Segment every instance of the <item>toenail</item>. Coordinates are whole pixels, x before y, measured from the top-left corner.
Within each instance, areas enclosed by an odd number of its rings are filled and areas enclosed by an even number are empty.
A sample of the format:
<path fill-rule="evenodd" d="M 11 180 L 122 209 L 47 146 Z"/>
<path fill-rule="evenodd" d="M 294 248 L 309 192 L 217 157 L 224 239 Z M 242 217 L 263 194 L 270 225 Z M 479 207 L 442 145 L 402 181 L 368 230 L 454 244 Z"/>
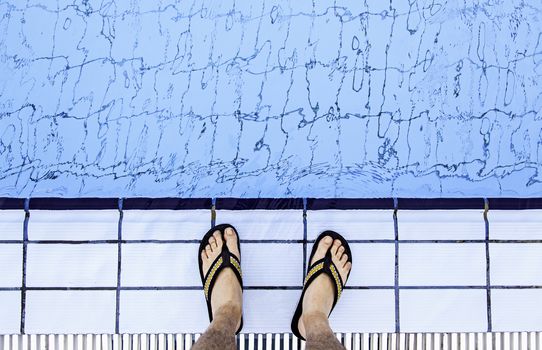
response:
<path fill-rule="evenodd" d="M 324 239 L 324 242 L 329 244 L 330 243 L 332 242 L 332 238 L 328 236 L 327 235 Z"/>
<path fill-rule="evenodd" d="M 233 229 L 231 228 L 227 228 L 226 231 L 227 234 L 229 235 L 233 235 Z"/>

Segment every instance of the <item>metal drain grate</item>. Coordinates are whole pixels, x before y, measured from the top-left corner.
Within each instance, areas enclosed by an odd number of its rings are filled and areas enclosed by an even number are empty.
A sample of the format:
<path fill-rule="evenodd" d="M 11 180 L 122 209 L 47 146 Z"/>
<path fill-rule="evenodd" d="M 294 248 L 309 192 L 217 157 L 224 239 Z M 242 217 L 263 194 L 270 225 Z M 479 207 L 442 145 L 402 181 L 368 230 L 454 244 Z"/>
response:
<path fill-rule="evenodd" d="M 499 333 L 354 333 L 335 334 L 340 342 L 349 350 L 480 350 L 537 350 L 542 349 L 540 332 L 501 332 Z M 191 348 L 193 343 L 199 338 L 200 334 L 119 334 L 114 335 L 104 334 L 86 334 L 84 335 L 0 335 L 0 350 L 187 350 Z M 242 350 L 303 350 L 306 344 L 290 334 L 284 334 L 242 334 L 238 336 L 238 348 Z"/>

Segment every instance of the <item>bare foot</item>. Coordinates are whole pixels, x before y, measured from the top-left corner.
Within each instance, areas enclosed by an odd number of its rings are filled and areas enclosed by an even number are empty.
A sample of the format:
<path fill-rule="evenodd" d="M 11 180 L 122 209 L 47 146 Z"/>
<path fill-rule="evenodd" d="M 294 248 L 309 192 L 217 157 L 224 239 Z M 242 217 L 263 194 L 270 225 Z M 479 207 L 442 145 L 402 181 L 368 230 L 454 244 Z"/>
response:
<path fill-rule="evenodd" d="M 234 310 L 234 317 L 238 319 L 237 328 L 240 324 L 242 312 L 242 290 L 238 280 L 231 268 L 226 268 L 221 271 L 216 278 L 216 282 L 211 295 L 211 304 L 213 312 L 213 318 L 221 308 L 226 307 Z M 204 276 L 211 267 L 211 265 L 220 254 L 224 243 L 220 231 L 216 230 L 209 239 L 209 243 L 201 253 L 203 272 Z M 237 237 L 232 227 L 225 228 L 225 243 L 231 253 L 240 259 L 240 253 L 237 244 Z"/>
<path fill-rule="evenodd" d="M 327 318 L 333 305 L 335 284 L 327 274 L 321 274 L 311 284 L 306 291 L 303 300 L 303 313 L 299 321 L 298 328 L 302 336 L 306 338 L 305 322 L 312 317 L 316 315 L 323 315 Z M 329 236 L 325 236 L 319 243 L 318 247 L 310 264 L 311 265 L 316 261 L 325 257 L 326 252 L 331 249 L 332 261 L 336 266 L 343 282 L 346 281 L 348 274 L 351 269 L 352 265 L 348 260 L 348 256 L 344 253 L 345 249 L 340 240 L 334 240 Z"/>

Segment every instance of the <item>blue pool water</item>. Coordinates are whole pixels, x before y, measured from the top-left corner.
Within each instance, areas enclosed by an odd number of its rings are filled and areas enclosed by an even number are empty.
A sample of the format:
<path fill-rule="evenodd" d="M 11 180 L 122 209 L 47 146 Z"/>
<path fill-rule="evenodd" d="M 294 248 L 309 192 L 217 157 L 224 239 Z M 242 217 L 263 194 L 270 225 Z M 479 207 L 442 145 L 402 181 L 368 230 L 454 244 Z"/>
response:
<path fill-rule="evenodd" d="M 444 1 L 440 0 L 380 1 L 200 1 L 159 0 L 155 1 L 78 1 L 0 0 L 0 196 L 44 196 L 321 197 L 451 197 L 496 196 L 529 197 L 542 195 L 542 2 L 533 0 Z"/>

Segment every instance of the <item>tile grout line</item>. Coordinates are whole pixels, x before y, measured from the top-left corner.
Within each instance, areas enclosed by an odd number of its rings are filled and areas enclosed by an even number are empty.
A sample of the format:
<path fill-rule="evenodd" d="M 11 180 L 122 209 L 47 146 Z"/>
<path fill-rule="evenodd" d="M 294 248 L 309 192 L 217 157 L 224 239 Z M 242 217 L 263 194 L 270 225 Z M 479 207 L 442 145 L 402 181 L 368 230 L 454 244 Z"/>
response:
<path fill-rule="evenodd" d="M 307 270 L 307 199 L 303 197 L 303 260 L 302 281 L 302 285 L 304 285 L 305 275 L 305 274 Z"/>
<path fill-rule="evenodd" d="M 26 281 L 27 259 L 27 254 L 28 232 L 28 224 L 30 217 L 29 205 L 30 203 L 30 198 L 26 198 L 24 204 L 25 218 L 23 224 L 23 253 L 22 270 L 21 293 L 21 306 L 20 329 L 20 333 L 25 335 L 26 306 Z"/>
<path fill-rule="evenodd" d="M 486 285 L 413 285 L 411 286 L 399 286 L 398 290 L 487 290 Z M 70 291 L 79 290 L 90 291 L 95 290 L 114 291 L 118 290 L 116 286 L 100 286 L 96 287 L 88 286 L 49 286 L 47 287 L 26 287 L 25 291 L 42 291 L 47 290 Z M 191 285 L 183 286 L 121 286 L 120 291 L 131 290 L 202 290 L 203 286 Z M 244 289 L 251 290 L 302 290 L 303 285 L 293 286 L 276 286 L 263 285 L 259 286 L 244 286 Z M 491 285 L 490 290 L 515 290 L 538 289 L 542 289 L 542 285 Z M 379 286 L 375 285 L 355 285 L 353 286 L 345 286 L 344 290 L 395 290 L 395 286 L 389 285 L 383 285 Z M 21 291 L 22 287 L 0 287 L 0 291 Z"/>
<path fill-rule="evenodd" d="M 211 206 L 211 228 L 213 228 L 216 224 L 216 198 L 212 198 L 211 201 L 212 205 Z"/>
<path fill-rule="evenodd" d="M 414 244 L 483 244 L 487 242 L 491 244 L 542 244 L 542 240 L 509 240 L 491 239 L 487 240 L 483 239 L 463 240 L 424 240 L 410 239 L 404 240 L 398 239 L 397 243 Z M 120 243 L 127 244 L 198 244 L 202 241 L 198 239 L 123 239 Z M 41 244 L 45 245 L 50 244 L 71 244 L 75 245 L 82 244 L 117 244 L 119 239 L 109 240 L 29 240 L 26 241 L 27 244 Z M 281 244 L 290 244 L 315 243 L 314 239 L 299 240 L 277 239 L 241 239 L 241 243 Z M 354 244 L 396 244 L 396 239 L 365 240 L 353 239 L 348 242 Z M 0 240 L 0 244 L 23 244 L 25 240 Z"/>
<path fill-rule="evenodd" d="M 397 216 L 398 208 L 398 202 L 397 198 L 394 198 L 394 209 L 393 213 L 394 229 L 394 260 L 394 295 L 395 317 L 395 332 L 398 333 L 400 332 L 400 310 L 399 287 L 399 259 L 398 261 L 399 253 L 399 245 L 398 222 Z"/>
<path fill-rule="evenodd" d="M 119 334 L 120 316 L 120 300 L 121 284 L 122 248 L 122 232 L 123 210 L 123 198 L 119 198 L 118 201 L 119 218 L 118 225 L 118 231 L 117 252 L 118 256 L 117 263 L 117 283 L 116 287 L 115 318 L 115 334 Z"/>
<path fill-rule="evenodd" d="M 486 293 L 487 315 L 487 320 L 488 332 L 492 332 L 492 327 L 491 292 L 490 267 L 490 259 L 489 236 L 489 223 L 488 216 L 489 206 L 489 202 L 487 198 L 484 198 L 484 212 L 483 214 L 485 226 L 485 242 L 486 264 Z"/>

